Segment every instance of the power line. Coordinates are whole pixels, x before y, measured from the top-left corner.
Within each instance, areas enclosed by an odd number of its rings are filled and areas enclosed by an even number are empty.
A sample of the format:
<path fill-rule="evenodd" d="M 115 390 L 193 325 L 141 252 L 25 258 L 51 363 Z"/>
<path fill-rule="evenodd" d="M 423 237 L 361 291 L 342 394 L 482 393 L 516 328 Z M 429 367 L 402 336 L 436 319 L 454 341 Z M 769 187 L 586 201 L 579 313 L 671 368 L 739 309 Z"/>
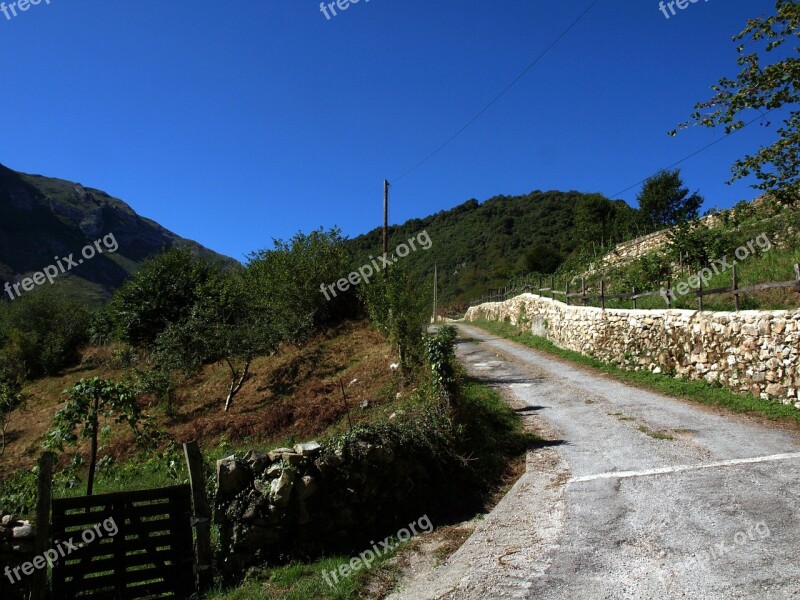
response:
<path fill-rule="evenodd" d="M 700 149 L 675 162 L 668 166 L 656 172 L 657 173 L 668 170 L 690 159 L 717 144 L 727 139 L 738 131 L 740 131 L 746 127 L 759 120 L 766 117 L 769 113 L 774 111 L 776 109 L 770 109 L 765 113 L 746 123 L 741 127 L 728 133 L 724 136 L 714 141 Z M 612 199 L 633 189 L 646 182 L 650 178 L 648 177 L 625 189 L 612 195 Z"/>
<path fill-rule="evenodd" d="M 601 0 L 594 0 L 564 31 L 509 84 L 503 90 L 460 129 L 432 152 L 407 171 L 391 182 L 395 183 L 407 176 L 427 162 L 447 146 L 476 121 L 496 103 L 513 87 L 565 37 L 591 10 Z"/>

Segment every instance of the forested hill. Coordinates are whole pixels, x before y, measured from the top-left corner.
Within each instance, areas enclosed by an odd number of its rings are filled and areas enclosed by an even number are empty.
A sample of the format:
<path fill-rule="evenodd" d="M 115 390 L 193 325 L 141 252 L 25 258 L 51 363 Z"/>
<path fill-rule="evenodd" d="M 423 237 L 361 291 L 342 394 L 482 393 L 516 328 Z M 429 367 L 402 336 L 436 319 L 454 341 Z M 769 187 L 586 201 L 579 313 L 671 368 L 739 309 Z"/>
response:
<path fill-rule="evenodd" d="M 498 196 L 481 203 L 472 199 L 452 209 L 390 228 L 390 251 L 399 244 L 425 230 L 432 240 L 432 247 L 428 251 L 418 250 L 404 259 L 417 277 L 432 284 L 434 264 L 438 264 L 440 297 L 443 304 L 464 302 L 507 280 L 514 275 L 532 272 L 551 272 L 587 239 L 614 241 L 629 239 L 637 235 L 638 211 L 621 201 L 612 202 L 596 194 L 584 194 L 577 192 L 535 191 L 524 196 Z M 360 259 L 379 253 L 382 245 L 382 230 L 378 228 L 348 242 L 354 255 Z M 582 210 L 575 213 L 580 203 Z"/>
<path fill-rule="evenodd" d="M 118 248 L 114 251 L 105 251 L 57 278 L 56 283 L 62 293 L 94 303 L 104 300 L 147 258 L 176 245 L 188 246 L 200 253 L 219 256 L 198 244 L 182 238 L 149 219 L 141 217 L 127 204 L 101 191 L 63 180 L 16 172 L 0 165 L 0 287 L 6 282 L 16 282 L 55 263 L 55 257 L 66 257 L 73 253 L 78 261 L 83 248 L 112 233 Z"/>

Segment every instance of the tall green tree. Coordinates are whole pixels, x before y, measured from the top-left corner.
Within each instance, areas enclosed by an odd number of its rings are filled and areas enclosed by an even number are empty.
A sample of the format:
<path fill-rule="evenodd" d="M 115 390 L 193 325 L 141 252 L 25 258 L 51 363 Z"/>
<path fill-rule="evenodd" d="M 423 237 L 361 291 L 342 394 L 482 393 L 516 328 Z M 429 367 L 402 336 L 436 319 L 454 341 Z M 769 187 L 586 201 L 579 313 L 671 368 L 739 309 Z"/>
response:
<path fill-rule="evenodd" d="M 151 347 L 159 336 L 170 324 L 179 323 L 188 317 L 200 294 L 203 287 L 218 278 L 224 269 L 221 264 L 196 255 L 187 249 L 173 248 L 147 261 L 115 294 L 108 307 L 108 315 L 113 324 L 116 336 L 122 341 L 141 347 Z"/>
<path fill-rule="evenodd" d="M 579 198 L 575 208 L 575 235 L 579 246 L 587 247 L 592 246 L 603 249 L 609 242 L 614 218 L 614 207 L 610 200 L 599 194 L 593 194 Z"/>
<path fill-rule="evenodd" d="M 680 175 L 680 170 L 663 171 L 646 180 L 640 193 L 637 198 L 641 210 L 654 229 L 674 226 L 697 218 L 699 209 L 703 202 L 703 198 L 697 193 L 691 193 L 684 185 Z"/>
<path fill-rule="evenodd" d="M 769 127 L 764 111 L 784 110 L 786 114 L 782 126 L 777 128 L 778 140 L 736 161 L 732 167 L 732 181 L 754 174 L 760 181 L 754 188 L 772 192 L 779 198 L 793 203 L 800 195 L 800 61 L 798 57 L 800 36 L 800 3 L 796 0 L 775 0 L 775 14 L 748 20 L 746 28 L 732 39 L 737 43 L 739 73 L 732 79 L 725 77 L 711 88 L 715 93 L 709 100 L 695 105 L 695 111 L 688 121 L 679 125 L 679 130 L 695 124 L 712 128 L 723 127 L 728 134 L 746 126 L 745 115 L 752 110 L 755 117 L 760 112 Z"/>
<path fill-rule="evenodd" d="M 45 287 L 31 292 L 12 302 L 0 302 L 0 370 L 9 370 L 29 376 L 52 375 L 78 361 L 80 346 L 88 340 L 88 329 L 92 317 L 86 306 L 63 298 L 55 291 Z"/>
<path fill-rule="evenodd" d="M 6 447 L 6 434 L 10 424 L 13 411 L 23 405 L 25 401 L 22 391 L 22 378 L 0 369 L 0 456 L 2 456 Z"/>
<path fill-rule="evenodd" d="M 272 249 L 255 252 L 249 256 L 246 273 L 246 285 L 252 293 L 252 298 L 256 308 L 265 314 L 269 314 L 273 324 L 280 332 L 284 342 L 301 342 L 316 331 L 354 313 L 359 306 L 353 289 L 344 292 L 324 288 L 346 276 L 355 269 L 339 229 L 334 228 L 327 231 L 320 229 L 307 234 L 299 233 L 289 240 L 274 240 Z"/>

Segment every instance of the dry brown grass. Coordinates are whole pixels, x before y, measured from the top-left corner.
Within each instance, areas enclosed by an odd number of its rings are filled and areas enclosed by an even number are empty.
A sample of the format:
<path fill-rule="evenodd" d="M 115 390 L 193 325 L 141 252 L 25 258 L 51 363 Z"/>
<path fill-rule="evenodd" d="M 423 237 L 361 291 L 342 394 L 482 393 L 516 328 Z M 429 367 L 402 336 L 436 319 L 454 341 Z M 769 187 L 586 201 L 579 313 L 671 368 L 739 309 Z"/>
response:
<path fill-rule="evenodd" d="M 302 347 L 286 346 L 276 355 L 257 359 L 253 365 L 251 375 L 228 413 L 223 412 L 223 399 L 226 389 L 227 366 L 220 364 L 206 366 L 201 375 L 180 388 L 175 395 L 173 412 L 169 416 L 153 398 L 143 398 L 148 412 L 177 443 L 196 439 L 204 447 L 216 446 L 223 438 L 231 443 L 262 443 L 313 438 L 346 422 L 346 412 L 339 384 L 340 378 L 345 386 L 353 424 L 370 419 L 402 391 L 402 384 L 389 366 L 395 359 L 389 346 L 378 332 L 365 321 L 344 324 L 331 331 L 318 335 Z M 119 347 L 86 349 L 81 365 L 60 376 L 41 379 L 29 384 L 25 391 L 29 399 L 26 408 L 14 415 L 6 451 L 0 460 L 0 478 L 15 468 L 32 466 L 41 452 L 41 444 L 56 412 L 64 400 L 63 391 L 82 378 L 98 376 L 115 379 L 122 379 L 129 371 L 119 367 L 114 357 Z M 132 449 L 130 435 L 122 434 L 107 444 L 106 451 L 118 458 L 124 458 Z M 369 401 L 369 408 L 361 409 L 361 403 Z"/>

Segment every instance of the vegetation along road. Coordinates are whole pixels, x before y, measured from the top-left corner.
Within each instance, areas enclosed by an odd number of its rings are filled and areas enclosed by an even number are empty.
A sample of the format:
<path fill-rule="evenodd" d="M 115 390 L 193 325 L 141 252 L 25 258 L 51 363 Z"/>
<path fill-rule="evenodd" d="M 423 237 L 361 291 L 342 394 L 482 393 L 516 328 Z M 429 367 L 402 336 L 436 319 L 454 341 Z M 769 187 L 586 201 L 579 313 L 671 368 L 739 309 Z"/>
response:
<path fill-rule="evenodd" d="M 800 598 L 800 564 L 796 561 L 800 526 L 800 434 L 740 416 L 732 416 L 623 384 L 559 361 L 471 326 L 462 325 L 459 355 L 472 377 L 503 389 L 512 405 L 552 444 L 529 452 L 527 472 L 472 536 L 444 565 L 409 585 L 394 598 L 535 598 L 539 599 L 684 598 L 724 599 L 739 598 Z"/>

